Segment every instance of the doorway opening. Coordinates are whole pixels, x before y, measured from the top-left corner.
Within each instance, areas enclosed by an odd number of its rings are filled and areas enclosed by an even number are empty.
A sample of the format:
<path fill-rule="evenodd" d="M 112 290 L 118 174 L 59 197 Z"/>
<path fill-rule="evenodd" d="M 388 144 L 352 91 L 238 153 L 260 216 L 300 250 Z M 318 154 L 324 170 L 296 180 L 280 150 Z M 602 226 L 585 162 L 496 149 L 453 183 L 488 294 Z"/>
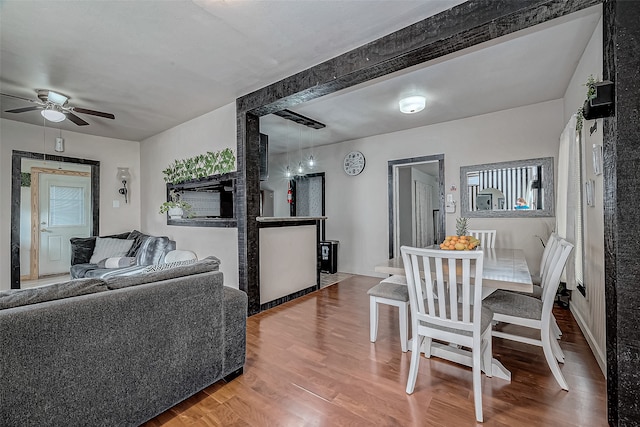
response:
<path fill-rule="evenodd" d="M 38 246 L 44 240 L 52 244 L 51 250 L 46 250 L 52 259 L 66 259 L 67 255 L 62 244 L 68 239 L 63 235 L 57 235 L 51 230 L 62 231 L 63 224 L 81 220 L 89 230 L 89 235 L 99 235 L 99 185 L 100 161 L 13 150 L 12 155 L 12 183 L 11 230 L 11 289 L 21 289 L 21 279 L 31 278 L 35 273 L 36 277 L 47 273 L 48 265 L 42 272 L 37 258 L 44 252 L 39 248 L 38 257 L 33 256 L 34 245 L 33 241 L 34 237 Z M 39 181 L 39 176 L 53 176 L 46 192 L 51 199 L 52 191 L 58 207 L 77 205 L 82 201 L 83 211 L 75 210 L 75 217 L 57 209 L 59 215 L 53 219 L 56 226 L 50 229 L 50 213 L 47 212 L 47 224 L 41 224 L 42 219 L 36 219 L 36 224 L 32 223 L 31 211 L 33 205 L 31 191 L 24 188 L 26 178 L 31 181 L 31 166 L 36 167 L 35 182 Z M 74 183 L 74 178 L 61 178 L 74 175 L 83 176 L 83 184 Z M 37 208 L 50 204 L 50 200 L 44 204 L 38 199 Z M 43 175 L 38 168 L 56 172 Z M 47 238 L 42 240 L 42 234 Z M 24 198 L 23 193 L 29 195 Z M 31 230 L 37 231 L 32 234 Z"/>
<path fill-rule="evenodd" d="M 444 161 L 444 154 L 388 161 L 389 223 L 389 258 L 400 257 L 400 246 L 426 247 L 437 243 L 444 238 L 445 232 Z"/>
<path fill-rule="evenodd" d="M 325 173 L 321 172 L 295 176 L 290 182 L 292 192 L 292 202 L 290 205 L 290 216 L 309 216 L 316 217 L 325 216 Z M 320 223 L 320 240 L 325 241 L 325 222 L 323 219 Z"/>
<path fill-rule="evenodd" d="M 91 204 L 90 167 L 81 167 L 87 171 L 77 170 L 59 169 L 31 166 L 29 174 L 31 178 L 30 190 L 25 191 L 23 186 L 22 197 L 28 192 L 31 201 L 30 206 L 26 203 L 21 205 L 21 224 L 30 222 L 30 230 L 25 230 L 30 236 L 30 248 L 25 241 L 27 236 L 22 236 L 21 249 L 21 264 L 23 265 L 28 261 L 28 274 L 21 276 L 21 280 L 34 280 L 50 276 L 60 276 L 68 273 L 71 260 L 70 237 L 89 237 L 91 233 Z"/>

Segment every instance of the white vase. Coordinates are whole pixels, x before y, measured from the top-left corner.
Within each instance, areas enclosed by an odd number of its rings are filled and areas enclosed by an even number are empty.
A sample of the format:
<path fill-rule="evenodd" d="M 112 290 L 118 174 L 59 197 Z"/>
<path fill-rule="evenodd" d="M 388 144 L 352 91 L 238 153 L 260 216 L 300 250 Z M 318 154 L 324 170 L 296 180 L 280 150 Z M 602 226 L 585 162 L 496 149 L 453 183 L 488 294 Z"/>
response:
<path fill-rule="evenodd" d="M 168 210 L 169 217 L 172 219 L 181 219 L 183 215 L 184 212 L 182 208 L 178 207 L 173 207 Z"/>

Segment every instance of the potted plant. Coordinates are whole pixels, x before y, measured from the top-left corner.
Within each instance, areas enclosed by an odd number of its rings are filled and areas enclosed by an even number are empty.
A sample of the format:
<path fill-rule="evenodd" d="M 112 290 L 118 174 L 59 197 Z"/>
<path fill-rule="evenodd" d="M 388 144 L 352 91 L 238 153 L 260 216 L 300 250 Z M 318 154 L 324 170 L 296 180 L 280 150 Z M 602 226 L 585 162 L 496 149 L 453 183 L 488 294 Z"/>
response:
<path fill-rule="evenodd" d="M 164 202 L 161 206 L 159 212 L 160 214 L 167 213 L 171 219 L 178 219 L 182 218 L 186 214 L 188 218 L 192 216 L 191 210 L 192 206 L 188 203 L 180 200 L 180 193 L 179 193 L 172 189 L 169 193 L 169 201 Z"/>

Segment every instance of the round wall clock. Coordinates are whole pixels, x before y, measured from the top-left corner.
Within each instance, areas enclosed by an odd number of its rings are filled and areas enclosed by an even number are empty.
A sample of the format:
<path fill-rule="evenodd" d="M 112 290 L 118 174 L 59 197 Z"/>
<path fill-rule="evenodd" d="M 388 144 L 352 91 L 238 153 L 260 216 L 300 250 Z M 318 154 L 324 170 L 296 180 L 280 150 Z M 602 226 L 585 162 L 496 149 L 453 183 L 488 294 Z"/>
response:
<path fill-rule="evenodd" d="M 360 174 L 363 170 L 365 166 L 365 157 L 361 152 L 357 151 L 352 151 L 345 156 L 344 161 L 343 167 L 345 172 L 349 175 L 354 176 Z"/>

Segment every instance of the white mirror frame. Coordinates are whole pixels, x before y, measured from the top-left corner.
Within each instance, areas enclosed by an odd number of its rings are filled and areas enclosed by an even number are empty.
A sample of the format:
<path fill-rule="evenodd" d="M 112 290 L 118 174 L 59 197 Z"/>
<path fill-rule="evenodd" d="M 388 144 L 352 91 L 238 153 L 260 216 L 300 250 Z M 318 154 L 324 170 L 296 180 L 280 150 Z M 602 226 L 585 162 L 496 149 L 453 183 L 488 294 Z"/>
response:
<path fill-rule="evenodd" d="M 462 217 L 473 218 L 514 218 L 537 217 L 553 217 L 555 213 L 554 182 L 554 172 L 553 157 L 541 158 L 476 165 L 464 166 L 460 168 L 460 213 Z M 481 210 L 471 211 L 469 208 L 469 191 L 467 175 L 470 172 L 520 167 L 525 167 L 527 166 L 542 166 L 543 184 L 543 203 L 544 209 L 536 210 Z"/>

